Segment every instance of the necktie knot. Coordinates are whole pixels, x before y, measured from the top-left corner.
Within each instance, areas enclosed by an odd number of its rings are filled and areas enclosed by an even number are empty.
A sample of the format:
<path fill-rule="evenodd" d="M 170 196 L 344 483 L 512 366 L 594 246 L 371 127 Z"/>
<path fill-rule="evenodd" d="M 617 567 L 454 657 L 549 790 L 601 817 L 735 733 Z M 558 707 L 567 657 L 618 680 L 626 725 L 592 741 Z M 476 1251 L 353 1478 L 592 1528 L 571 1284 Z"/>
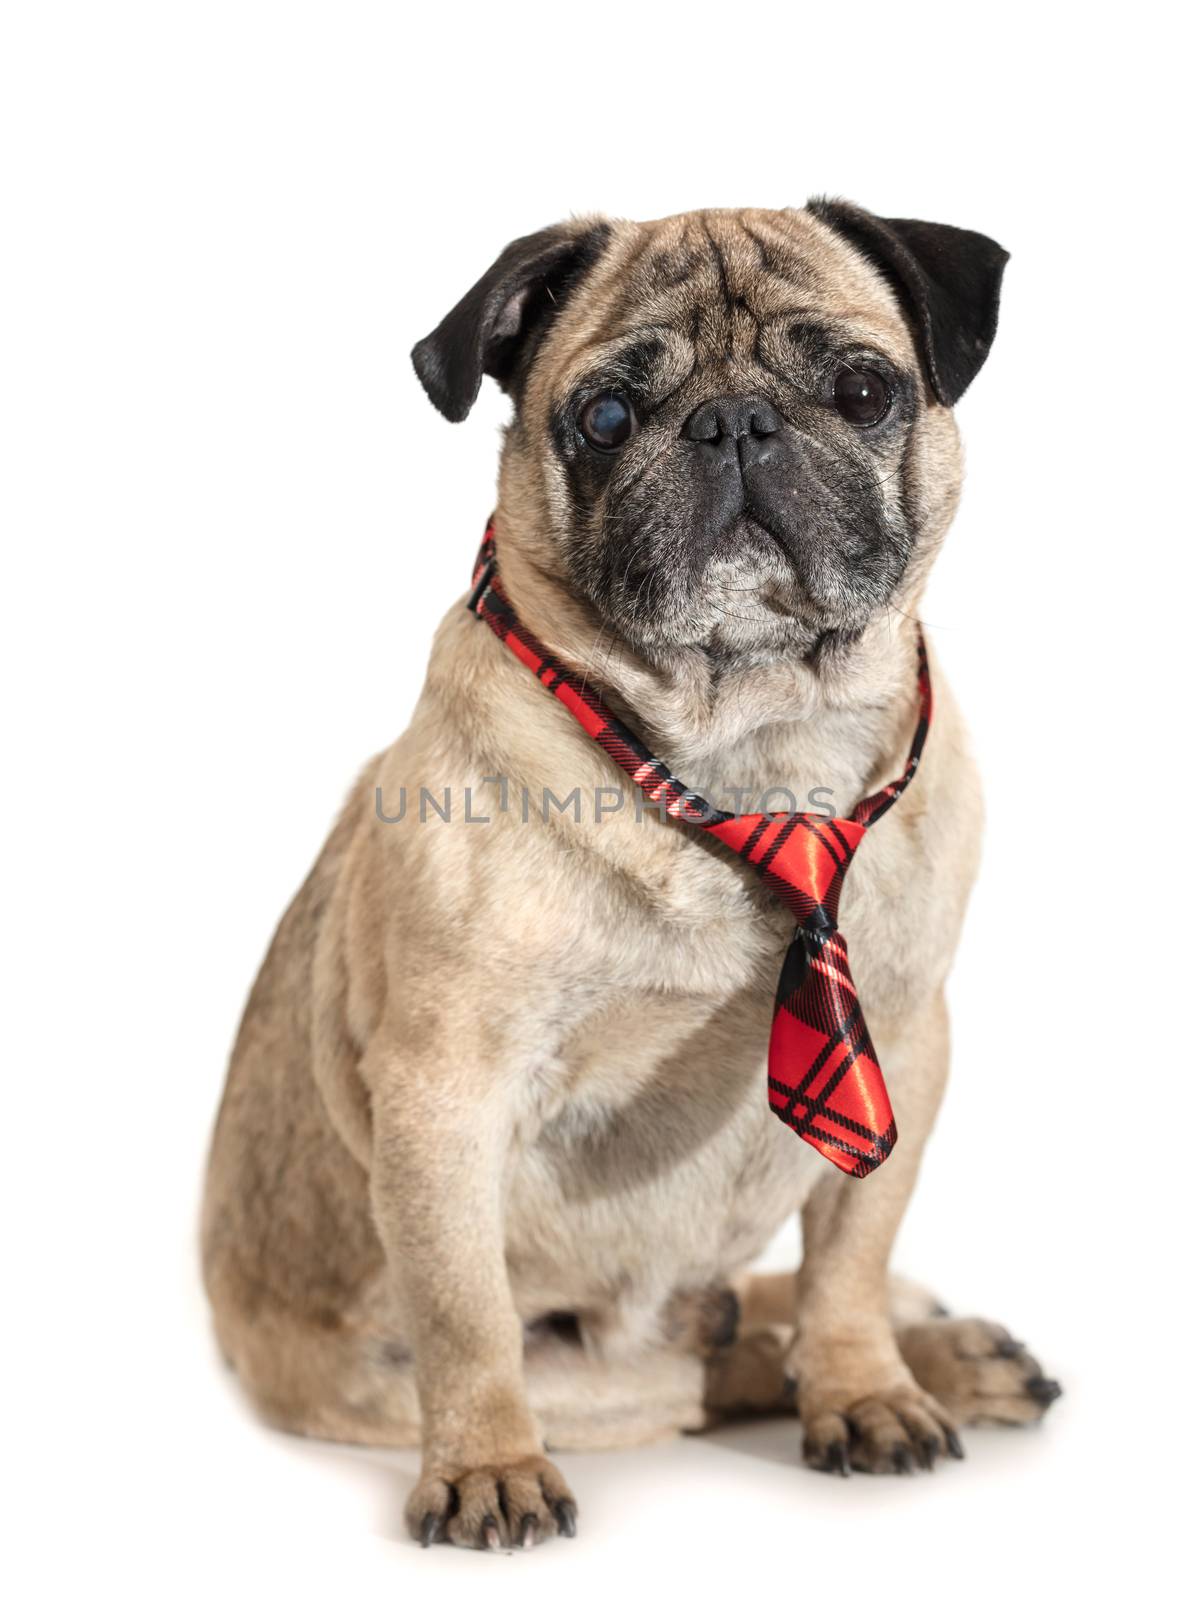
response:
<path fill-rule="evenodd" d="M 866 829 L 852 820 L 803 813 L 734 816 L 707 829 L 752 865 L 769 888 L 788 906 L 802 929 L 825 937 L 836 929 L 840 894 L 848 868 Z"/>

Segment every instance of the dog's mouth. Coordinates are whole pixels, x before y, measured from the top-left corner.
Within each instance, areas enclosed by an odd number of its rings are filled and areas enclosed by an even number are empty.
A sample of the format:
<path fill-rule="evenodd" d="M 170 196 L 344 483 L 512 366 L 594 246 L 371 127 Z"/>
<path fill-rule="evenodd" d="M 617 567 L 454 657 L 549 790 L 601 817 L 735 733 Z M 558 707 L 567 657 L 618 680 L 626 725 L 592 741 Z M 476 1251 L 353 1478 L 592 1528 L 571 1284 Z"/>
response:
<path fill-rule="evenodd" d="M 716 548 L 716 553 L 726 558 L 737 558 L 741 553 L 745 555 L 759 553 L 770 554 L 775 550 L 789 566 L 789 552 L 769 527 L 750 510 L 745 507 L 726 534 L 721 537 Z"/>
<path fill-rule="evenodd" d="M 843 637 L 858 635 L 892 594 L 906 566 L 907 553 L 868 517 L 864 528 L 851 535 L 846 527 L 779 528 L 745 508 L 731 528 L 718 540 L 703 581 L 720 594 L 742 592 L 745 614 L 751 621 L 753 612 L 771 624 L 790 623 L 796 631 L 796 637 L 837 633 Z"/>
<path fill-rule="evenodd" d="M 745 505 L 719 534 L 693 531 L 684 519 L 664 541 L 623 541 L 602 567 L 581 572 L 581 585 L 608 625 L 634 647 L 655 657 L 672 648 L 702 646 L 728 656 L 809 658 L 823 637 L 856 638 L 893 585 L 881 581 L 872 537 L 867 532 L 860 550 L 851 547 L 847 531 L 834 524 L 828 531 L 803 521 L 797 529 L 774 525 L 775 519 Z"/>
<path fill-rule="evenodd" d="M 795 555 L 770 527 L 745 510 L 718 542 L 704 578 L 711 593 L 741 601 L 750 614 L 755 610 L 770 618 L 777 618 L 805 627 L 820 629 L 832 623 L 819 596 L 813 593 Z"/>

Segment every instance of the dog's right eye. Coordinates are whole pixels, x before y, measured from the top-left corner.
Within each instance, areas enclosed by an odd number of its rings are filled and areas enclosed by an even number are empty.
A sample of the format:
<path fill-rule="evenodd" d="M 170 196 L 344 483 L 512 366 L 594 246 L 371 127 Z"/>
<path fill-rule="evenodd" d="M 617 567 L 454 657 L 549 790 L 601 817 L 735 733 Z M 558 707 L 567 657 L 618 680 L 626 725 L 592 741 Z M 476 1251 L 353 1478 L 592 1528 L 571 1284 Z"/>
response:
<path fill-rule="evenodd" d="M 604 392 L 589 399 L 581 410 L 578 423 L 582 435 L 593 448 L 606 452 L 615 451 L 628 441 L 634 431 L 634 415 L 630 404 L 622 395 Z"/>

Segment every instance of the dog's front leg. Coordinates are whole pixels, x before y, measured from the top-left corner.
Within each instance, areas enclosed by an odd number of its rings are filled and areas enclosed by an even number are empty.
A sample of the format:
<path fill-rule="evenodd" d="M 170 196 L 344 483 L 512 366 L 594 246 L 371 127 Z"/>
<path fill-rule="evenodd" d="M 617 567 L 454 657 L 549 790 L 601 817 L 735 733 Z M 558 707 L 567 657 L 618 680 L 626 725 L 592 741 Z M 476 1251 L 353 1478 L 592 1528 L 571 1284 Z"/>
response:
<path fill-rule="evenodd" d="M 944 1000 L 939 996 L 923 1014 L 881 1041 L 899 1130 L 898 1144 L 882 1167 L 861 1181 L 834 1172 L 821 1178 L 803 1211 L 804 1257 L 798 1280 L 798 1332 L 786 1359 L 786 1373 L 794 1379 L 804 1432 L 803 1451 L 808 1464 L 826 1471 L 907 1472 L 916 1464 L 930 1467 L 938 1455 L 962 1453 L 949 1417 L 935 1400 L 919 1388 L 904 1361 L 890 1323 L 886 1274 L 893 1242 L 916 1178 L 924 1144 L 938 1108 L 947 1071 L 948 1035 Z"/>
<path fill-rule="evenodd" d="M 373 1047 L 367 1077 L 372 1093 L 371 1196 L 390 1275 L 413 1344 L 423 1429 L 423 1469 L 406 1508 L 410 1531 L 425 1544 L 441 1538 L 472 1547 L 528 1546 L 551 1534 L 575 1532 L 575 1503 L 561 1475 L 548 1461 L 523 1386 L 523 1334 L 507 1277 L 503 1210 L 505 1161 L 516 1121 L 516 1090 L 480 1042 L 461 1036 L 431 1050 Z"/>

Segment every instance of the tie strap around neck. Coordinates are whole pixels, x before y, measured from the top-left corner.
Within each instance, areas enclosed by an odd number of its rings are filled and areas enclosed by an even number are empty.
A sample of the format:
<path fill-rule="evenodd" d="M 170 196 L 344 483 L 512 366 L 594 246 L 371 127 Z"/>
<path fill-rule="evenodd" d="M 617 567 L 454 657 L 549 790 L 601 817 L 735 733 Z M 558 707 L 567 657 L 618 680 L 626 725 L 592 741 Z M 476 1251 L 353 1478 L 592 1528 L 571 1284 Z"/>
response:
<path fill-rule="evenodd" d="M 681 781 L 636 736 L 581 677 L 570 670 L 528 632 L 518 618 L 499 578 L 493 526 L 490 522 L 477 557 L 467 609 L 478 615 L 553 695 L 563 703 L 589 735 L 639 787 L 649 801 L 676 818 L 716 833 L 742 854 L 745 841 L 736 831 L 728 841 L 723 825 L 749 821 L 767 826 L 776 817 L 822 824 L 824 816 L 805 813 L 736 814 L 720 810 Z M 917 628 L 919 714 L 906 765 L 899 778 L 859 802 L 848 819 L 838 819 L 847 832 L 858 828 L 848 856 L 865 830 L 887 812 L 914 777 L 925 744 L 933 707 L 930 674 L 922 628 Z M 755 866 L 772 847 L 772 840 L 765 840 L 759 854 L 747 857 Z M 842 852 L 844 844 L 836 839 L 831 847 Z"/>

